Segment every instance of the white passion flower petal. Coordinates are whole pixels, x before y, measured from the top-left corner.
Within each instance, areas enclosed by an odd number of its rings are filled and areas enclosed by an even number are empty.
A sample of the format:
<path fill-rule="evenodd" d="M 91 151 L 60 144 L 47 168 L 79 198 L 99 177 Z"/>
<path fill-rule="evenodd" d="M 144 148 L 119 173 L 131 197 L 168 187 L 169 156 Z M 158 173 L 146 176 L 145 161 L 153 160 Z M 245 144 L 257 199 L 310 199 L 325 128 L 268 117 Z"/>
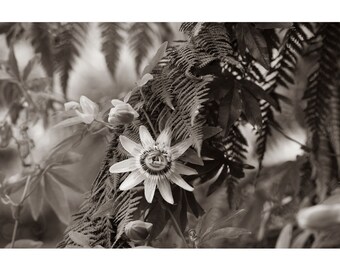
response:
<path fill-rule="evenodd" d="M 86 124 L 91 124 L 94 120 L 95 118 L 93 114 L 81 113 L 81 112 L 77 110 L 75 111 L 78 116 L 81 120 L 81 122 L 85 123 Z"/>
<path fill-rule="evenodd" d="M 121 184 L 119 188 L 121 190 L 128 190 L 136 186 L 144 180 L 146 178 L 137 170 L 135 171 L 134 171 L 130 174 L 129 175 Z"/>
<path fill-rule="evenodd" d="M 174 204 L 174 201 L 171 188 L 170 186 L 170 182 L 166 179 L 163 178 L 158 181 L 157 185 L 161 195 L 165 201 L 166 201 L 170 204 Z"/>
<path fill-rule="evenodd" d="M 139 168 L 139 164 L 136 158 L 130 158 L 125 160 L 124 160 L 114 164 L 110 167 L 110 172 L 113 173 L 121 173 L 133 171 Z"/>
<path fill-rule="evenodd" d="M 82 110 L 84 114 L 90 114 L 94 115 L 94 116 L 98 114 L 99 110 L 98 105 L 94 102 L 85 96 L 81 96 L 80 99 L 80 105 Z"/>
<path fill-rule="evenodd" d="M 155 142 L 151 135 L 146 127 L 142 125 L 139 129 L 139 133 L 141 142 L 144 148 L 144 149 L 148 149 L 153 147 L 155 144 Z"/>
<path fill-rule="evenodd" d="M 124 104 L 126 103 L 118 99 L 113 99 L 112 101 L 111 99 L 111 103 L 113 106 L 122 105 L 120 104 Z"/>
<path fill-rule="evenodd" d="M 144 189 L 145 197 L 148 203 L 152 203 L 152 202 L 154 195 L 157 183 L 157 179 L 146 179 L 144 182 Z"/>
<path fill-rule="evenodd" d="M 186 151 L 192 144 L 192 140 L 189 138 L 171 147 L 170 151 L 171 151 L 172 160 L 176 160 L 177 159 L 186 152 Z"/>
<path fill-rule="evenodd" d="M 182 188 L 188 191 L 192 191 L 195 189 L 192 187 L 184 181 L 184 179 L 179 175 L 175 173 L 171 176 L 171 181 Z"/>
<path fill-rule="evenodd" d="M 142 153 L 143 151 L 143 147 L 139 144 L 136 143 L 130 139 L 123 135 L 120 135 L 119 139 L 121 144 L 126 151 L 132 156 L 136 157 Z"/>
<path fill-rule="evenodd" d="M 184 175 L 193 175 L 198 174 L 196 170 L 185 165 L 178 162 L 174 162 L 175 164 L 175 169 L 176 173 Z"/>

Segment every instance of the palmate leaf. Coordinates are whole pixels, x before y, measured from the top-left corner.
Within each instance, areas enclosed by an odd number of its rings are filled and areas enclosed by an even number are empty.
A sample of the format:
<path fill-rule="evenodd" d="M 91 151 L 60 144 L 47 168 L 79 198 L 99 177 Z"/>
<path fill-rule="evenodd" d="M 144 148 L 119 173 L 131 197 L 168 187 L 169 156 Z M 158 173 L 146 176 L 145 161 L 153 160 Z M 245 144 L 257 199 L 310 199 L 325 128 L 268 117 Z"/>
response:
<path fill-rule="evenodd" d="M 61 84 L 64 95 L 66 96 L 68 84 L 70 73 L 73 69 L 73 65 L 77 57 L 79 57 L 80 53 L 79 49 L 83 44 L 86 36 L 88 25 L 87 23 L 67 23 L 62 25 L 59 33 L 55 39 L 55 45 L 54 56 L 56 67 L 60 75 Z"/>
<path fill-rule="evenodd" d="M 240 53 L 244 56 L 246 52 L 246 48 L 248 49 L 253 58 L 257 61 L 264 67 L 269 70 L 270 64 L 269 53 L 266 41 L 264 37 L 261 32 L 249 23 L 238 23 L 235 28 L 237 41 L 240 51 Z"/>
<path fill-rule="evenodd" d="M 28 198 L 28 200 L 33 219 L 37 221 L 41 213 L 43 205 L 45 195 L 44 188 L 44 183 L 41 179 L 40 177 L 33 181 L 31 182 L 30 187 L 30 191 L 29 189 L 30 194 Z"/>
<path fill-rule="evenodd" d="M 118 64 L 120 54 L 120 50 L 123 42 L 122 29 L 123 31 L 122 23 L 100 23 L 99 26 L 101 30 L 102 42 L 102 47 L 101 49 L 104 54 L 107 66 L 110 72 L 113 77 L 115 76 L 115 72 Z"/>
<path fill-rule="evenodd" d="M 50 33 L 49 24 L 47 23 L 32 23 L 31 28 L 31 41 L 32 45 L 34 48 L 35 52 L 41 55 L 41 63 L 48 77 L 53 77 L 54 71 L 54 67 L 53 62 L 54 64 L 53 49 L 53 41 Z"/>
<path fill-rule="evenodd" d="M 47 201 L 53 210 L 56 214 L 59 220 L 63 223 L 67 225 L 70 221 L 71 219 L 71 215 L 69 205 L 64 191 L 60 183 L 59 184 L 51 174 L 47 172 L 44 176 L 43 180 L 44 182 L 46 198 Z"/>

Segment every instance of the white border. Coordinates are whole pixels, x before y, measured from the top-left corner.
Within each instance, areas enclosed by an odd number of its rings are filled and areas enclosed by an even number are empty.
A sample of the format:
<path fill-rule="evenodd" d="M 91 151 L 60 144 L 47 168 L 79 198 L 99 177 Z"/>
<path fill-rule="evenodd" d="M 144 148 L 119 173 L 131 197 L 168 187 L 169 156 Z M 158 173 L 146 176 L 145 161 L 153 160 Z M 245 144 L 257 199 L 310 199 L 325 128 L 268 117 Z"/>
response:
<path fill-rule="evenodd" d="M 231 22 L 248 21 L 335 21 L 340 21 L 340 15 L 337 1 L 333 0 L 281 0 L 281 1 L 269 0 L 167 0 L 58 0 L 54 1 L 48 0 L 12 0 L 1 3 L 1 21 L 89 21 L 93 22 L 102 21 L 170 21 L 174 22 L 183 21 L 227 21 Z"/>
<path fill-rule="evenodd" d="M 243 270 L 241 269 L 282 270 L 288 270 L 293 269 L 304 270 L 335 269 L 338 264 L 338 255 L 339 251 L 335 249 L 331 250 L 327 249 L 320 250 L 312 249 L 281 250 L 269 249 L 201 249 L 197 250 L 173 249 L 133 249 L 125 250 L 119 249 L 115 250 L 99 249 L 76 249 L 50 250 L 46 249 L 34 250 L 8 250 L 0 250 L 0 260 L 1 268 L 6 269 L 47 269 L 51 270 L 76 269 L 113 269 L 122 270 L 126 269 L 143 270 L 145 269 L 150 270 L 154 269 L 161 270 L 202 269 L 207 270 L 232 269 Z"/>

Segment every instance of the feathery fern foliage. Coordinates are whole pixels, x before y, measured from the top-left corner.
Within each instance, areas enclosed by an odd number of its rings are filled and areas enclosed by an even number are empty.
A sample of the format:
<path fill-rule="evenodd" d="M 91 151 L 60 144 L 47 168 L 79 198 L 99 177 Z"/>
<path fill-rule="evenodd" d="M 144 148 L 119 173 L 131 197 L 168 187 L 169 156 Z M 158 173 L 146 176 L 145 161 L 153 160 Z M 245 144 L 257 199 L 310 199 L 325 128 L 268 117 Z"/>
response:
<path fill-rule="evenodd" d="M 60 76 L 61 84 L 64 95 L 66 95 L 70 74 L 73 68 L 74 63 L 76 59 L 80 54 L 79 50 L 83 44 L 86 37 L 87 30 L 88 26 L 87 23 L 67 23 L 62 25 L 61 29 L 58 29 L 59 32 L 55 38 L 55 60 L 56 68 L 59 72 Z"/>

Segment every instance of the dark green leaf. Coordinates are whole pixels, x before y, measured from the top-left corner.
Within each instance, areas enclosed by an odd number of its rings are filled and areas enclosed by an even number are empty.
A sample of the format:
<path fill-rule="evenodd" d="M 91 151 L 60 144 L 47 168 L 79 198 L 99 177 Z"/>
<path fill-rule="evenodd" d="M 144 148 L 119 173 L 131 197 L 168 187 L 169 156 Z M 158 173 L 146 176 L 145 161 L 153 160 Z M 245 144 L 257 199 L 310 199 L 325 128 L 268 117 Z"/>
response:
<path fill-rule="evenodd" d="M 250 93 L 258 99 L 260 100 L 262 99 L 266 101 L 270 104 L 277 110 L 280 110 L 279 105 L 276 101 L 275 99 L 274 99 L 259 86 L 255 83 L 251 81 L 247 80 L 243 80 L 241 83 L 245 90 L 249 91 Z"/>
<path fill-rule="evenodd" d="M 196 151 L 191 148 L 190 148 L 180 157 L 180 161 L 181 160 L 185 162 L 189 162 L 189 163 L 198 165 L 203 166 L 204 164 L 204 163 L 201 157 L 199 157 Z"/>
<path fill-rule="evenodd" d="M 190 208 L 192 212 L 197 218 L 202 215 L 203 215 L 204 211 L 204 210 L 201 206 L 197 201 L 193 192 L 185 192 L 185 197 Z"/>
<path fill-rule="evenodd" d="M 58 217 L 61 222 L 67 225 L 70 221 L 71 216 L 70 211 L 69 205 L 65 194 L 64 191 L 59 183 L 48 173 L 46 173 L 44 177 L 45 190 L 46 198 L 48 202 Z"/>
<path fill-rule="evenodd" d="M 247 23 L 241 24 L 243 29 L 242 33 L 245 35 L 243 36 L 245 44 L 253 58 L 257 61 L 264 67 L 267 69 L 270 69 L 270 63 L 269 54 L 265 38 L 264 37 L 261 32 L 250 24 Z"/>
<path fill-rule="evenodd" d="M 206 126 L 204 126 L 203 129 L 203 140 L 209 139 L 209 138 L 213 137 L 223 131 L 222 130 L 220 127 Z"/>
<path fill-rule="evenodd" d="M 237 23 L 239 24 L 236 24 L 235 32 L 238 45 L 238 49 L 241 55 L 244 56 L 245 56 L 246 52 L 246 46 L 244 38 L 245 34 L 244 32 L 244 28 L 242 24 L 241 23 Z"/>
<path fill-rule="evenodd" d="M 239 93 L 239 91 L 235 89 L 228 92 L 228 93 L 221 102 L 219 110 L 219 117 L 218 121 L 222 128 L 229 130 L 229 129 L 235 122 L 239 117 L 241 113 L 241 101 Z"/>
<path fill-rule="evenodd" d="M 213 193 L 219 188 L 220 188 L 228 176 L 229 175 L 228 171 L 227 166 L 224 166 L 222 170 L 219 174 L 214 182 L 210 185 L 208 190 L 207 192 L 207 196 L 209 196 Z"/>
<path fill-rule="evenodd" d="M 262 126 L 262 118 L 261 111 L 259 103 L 255 98 L 253 95 L 252 95 L 247 91 L 242 91 L 241 93 L 242 97 L 242 101 L 245 115 L 250 124 L 257 128 L 263 127 Z"/>

